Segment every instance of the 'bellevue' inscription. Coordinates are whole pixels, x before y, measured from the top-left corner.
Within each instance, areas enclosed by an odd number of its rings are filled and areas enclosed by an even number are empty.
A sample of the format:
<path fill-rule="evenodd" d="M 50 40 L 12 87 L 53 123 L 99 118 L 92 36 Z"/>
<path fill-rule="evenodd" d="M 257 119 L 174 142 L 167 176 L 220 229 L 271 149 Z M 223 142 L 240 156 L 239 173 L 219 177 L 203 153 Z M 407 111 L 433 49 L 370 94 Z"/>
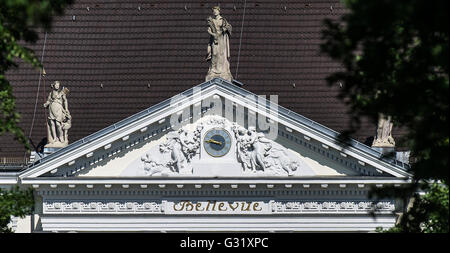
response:
<path fill-rule="evenodd" d="M 256 202 L 236 201 L 232 202 L 224 201 L 193 201 L 185 200 L 187 201 L 173 202 L 168 203 L 168 210 L 166 210 L 166 213 L 175 214 L 191 214 L 195 213 L 214 214 L 259 214 L 266 213 L 268 210 L 267 203 L 261 202 Z"/>

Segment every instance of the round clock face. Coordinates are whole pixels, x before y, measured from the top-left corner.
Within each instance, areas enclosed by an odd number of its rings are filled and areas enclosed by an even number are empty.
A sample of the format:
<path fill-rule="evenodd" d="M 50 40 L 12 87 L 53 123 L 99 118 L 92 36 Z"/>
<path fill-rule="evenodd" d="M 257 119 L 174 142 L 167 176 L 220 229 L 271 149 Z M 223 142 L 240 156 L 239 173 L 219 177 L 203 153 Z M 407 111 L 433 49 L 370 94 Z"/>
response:
<path fill-rule="evenodd" d="M 204 137 L 204 145 L 206 152 L 210 155 L 214 157 L 219 157 L 223 156 L 228 153 L 231 147 L 231 138 L 229 133 L 225 129 L 219 128 L 213 128 L 206 133 Z"/>

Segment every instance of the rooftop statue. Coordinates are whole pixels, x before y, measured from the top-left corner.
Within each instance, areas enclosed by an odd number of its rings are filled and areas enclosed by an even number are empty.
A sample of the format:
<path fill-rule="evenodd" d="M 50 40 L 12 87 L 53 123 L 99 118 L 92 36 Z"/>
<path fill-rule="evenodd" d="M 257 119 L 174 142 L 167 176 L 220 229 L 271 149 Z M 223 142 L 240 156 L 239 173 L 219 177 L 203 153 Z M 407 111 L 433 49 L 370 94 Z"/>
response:
<path fill-rule="evenodd" d="M 69 91 L 67 88 L 62 88 L 59 81 L 56 81 L 51 84 L 52 91 L 49 94 L 46 102 L 43 106 L 48 109 L 47 127 L 48 139 L 48 144 L 44 147 L 64 147 L 68 145 L 68 130 L 71 126 L 71 117 L 70 113 L 68 109 L 67 95 Z"/>
<path fill-rule="evenodd" d="M 227 21 L 227 20 L 220 15 L 220 7 L 216 6 L 212 8 L 214 17 L 209 16 L 207 20 L 208 26 L 207 32 L 208 32 L 210 36 L 210 40 L 207 49 L 207 54 L 206 61 L 210 61 L 210 66 L 206 77 L 206 81 L 212 80 L 214 78 L 219 77 L 223 79 L 227 80 L 231 82 L 233 78 L 230 71 L 230 65 L 228 60 L 230 56 L 229 38 L 231 35 L 232 27 Z"/>
<path fill-rule="evenodd" d="M 372 144 L 372 147 L 393 147 L 395 146 L 395 142 L 392 136 L 392 130 L 393 124 L 391 121 L 391 116 L 387 116 L 383 114 L 380 114 L 379 116 L 377 129 L 377 133 L 374 140 Z"/>

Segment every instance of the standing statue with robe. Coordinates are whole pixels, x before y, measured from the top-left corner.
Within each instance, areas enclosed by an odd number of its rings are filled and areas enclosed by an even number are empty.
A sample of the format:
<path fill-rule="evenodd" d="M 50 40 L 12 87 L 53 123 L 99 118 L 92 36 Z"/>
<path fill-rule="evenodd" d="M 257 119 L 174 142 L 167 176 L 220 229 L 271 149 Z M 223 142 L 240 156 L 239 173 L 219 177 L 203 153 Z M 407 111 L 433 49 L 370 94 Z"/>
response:
<path fill-rule="evenodd" d="M 51 85 L 52 90 L 49 95 L 44 107 L 48 109 L 47 127 L 48 133 L 48 144 L 44 147 L 64 147 L 68 145 L 68 130 L 71 126 L 71 117 L 70 113 L 68 109 L 67 95 L 69 91 L 67 88 L 62 88 L 59 81 L 54 81 Z"/>
<path fill-rule="evenodd" d="M 209 61 L 210 63 L 209 69 L 206 77 L 206 81 L 212 80 L 214 78 L 219 77 L 223 79 L 231 82 L 233 78 L 230 71 L 230 65 L 228 60 L 230 56 L 229 39 L 231 35 L 232 27 L 220 14 L 220 7 L 216 6 L 212 8 L 214 17 L 209 16 L 207 20 L 208 24 L 208 28 L 207 31 L 210 35 L 210 39 L 207 50 L 207 54 L 206 61 Z"/>

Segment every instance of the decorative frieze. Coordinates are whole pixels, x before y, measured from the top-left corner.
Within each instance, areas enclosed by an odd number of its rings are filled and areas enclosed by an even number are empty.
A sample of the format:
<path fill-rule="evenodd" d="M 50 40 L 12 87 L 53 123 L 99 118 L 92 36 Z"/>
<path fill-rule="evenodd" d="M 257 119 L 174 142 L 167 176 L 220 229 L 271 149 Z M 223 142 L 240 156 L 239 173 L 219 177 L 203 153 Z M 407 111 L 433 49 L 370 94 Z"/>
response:
<path fill-rule="evenodd" d="M 281 202 L 272 200 L 268 201 L 218 201 L 214 200 L 206 201 L 191 200 L 175 201 L 169 201 L 165 200 L 159 201 L 128 201 L 124 200 L 118 201 L 58 201 L 43 201 L 43 208 L 44 214 L 56 214 L 60 213 L 75 214 L 111 213 L 132 214 L 140 213 L 151 214 L 164 214 L 168 215 L 179 214 L 187 215 L 196 214 L 216 214 L 220 215 L 247 214 L 251 214 L 256 215 L 260 214 L 269 215 L 288 214 L 333 213 L 354 213 L 366 214 L 370 212 L 383 213 L 390 213 L 395 210 L 395 206 L 392 202 L 350 201 L 326 201 L 322 202 L 312 201 L 285 201 Z"/>
<path fill-rule="evenodd" d="M 110 202 L 102 201 L 72 201 L 74 202 L 66 201 L 43 201 L 43 210 L 44 214 L 63 213 L 131 213 L 161 213 L 163 209 L 160 203 L 153 201 L 108 201 Z"/>
<path fill-rule="evenodd" d="M 299 201 L 289 202 L 275 202 L 275 201 L 271 203 L 272 210 L 273 213 L 327 213 L 331 212 L 336 213 L 366 213 L 374 211 L 378 213 L 389 212 L 389 213 L 395 210 L 395 205 L 390 202 L 381 202 L 359 201 L 360 202 L 353 201 L 331 202 L 303 202 Z"/>

